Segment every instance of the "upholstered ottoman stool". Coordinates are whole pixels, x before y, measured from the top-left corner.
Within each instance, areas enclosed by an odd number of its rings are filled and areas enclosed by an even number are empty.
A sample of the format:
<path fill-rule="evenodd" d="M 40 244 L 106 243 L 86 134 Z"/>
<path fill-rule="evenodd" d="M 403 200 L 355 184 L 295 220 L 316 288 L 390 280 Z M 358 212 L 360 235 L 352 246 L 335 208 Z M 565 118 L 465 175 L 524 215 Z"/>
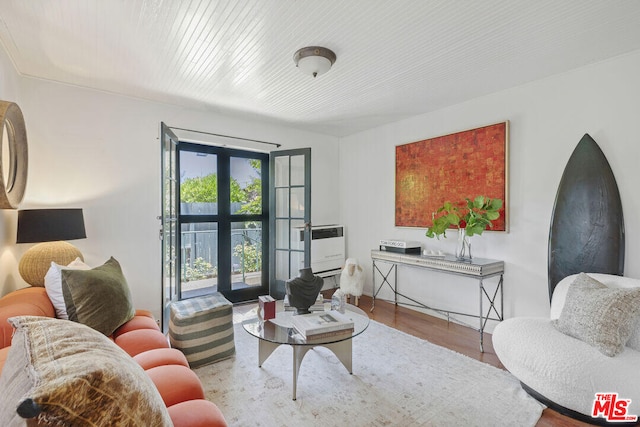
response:
<path fill-rule="evenodd" d="M 184 353 L 191 368 L 197 367 L 229 357 L 235 353 L 232 304 L 220 293 L 216 293 L 209 295 L 180 301 L 171 304 L 170 309 L 169 336 L 171 346 L 180 350 Z"/>

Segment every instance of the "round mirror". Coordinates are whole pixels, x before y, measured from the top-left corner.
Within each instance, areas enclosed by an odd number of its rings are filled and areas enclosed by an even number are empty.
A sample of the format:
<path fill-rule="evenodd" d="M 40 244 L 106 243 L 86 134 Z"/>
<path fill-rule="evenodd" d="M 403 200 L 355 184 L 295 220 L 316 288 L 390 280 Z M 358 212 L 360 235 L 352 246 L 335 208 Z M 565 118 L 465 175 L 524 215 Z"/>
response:
<path fill-rule="evenodd" d="M 28 153 L 26 131 L 23 115 L 17 104 L 0 100 L 0 169 L 0 209 L 17 209 L 24 196 L 26 185 L 28 162 Z"/>
<path fill-rule="evenodd" d="M 2 176 L 5 188 L 7 192 L 11 192 L 15 182 L 15 171 L 16 167 L 15 156 L 15 133 L 12 128 L 10 123 L 7 122 L 3 125 L 1 143 L 2 151 L 0 155 L 2 160 Z"/>

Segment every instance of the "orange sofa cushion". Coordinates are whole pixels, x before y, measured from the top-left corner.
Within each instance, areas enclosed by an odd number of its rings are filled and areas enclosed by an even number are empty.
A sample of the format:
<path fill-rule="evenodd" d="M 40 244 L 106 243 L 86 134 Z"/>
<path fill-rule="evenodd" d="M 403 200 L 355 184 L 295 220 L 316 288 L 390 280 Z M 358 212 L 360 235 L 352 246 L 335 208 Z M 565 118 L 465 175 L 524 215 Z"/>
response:
<path fill-rule="evenodd" d="M 132 358 L 141 365 L 143 369 L 147 370 L 158 366 L 169 365 L 181 365 L 189 368 L 188 362 L 184 354 L 179 350 L 172 348 L 160 348 L 146 351 L 138 354 Z"/>
<path fill-rule="evenodd" d="M 115 343 L 124 350 L 132 357 L 142 352 L 157 348 L 169 348 L 169 343 L 167 337 L 158 330 L 148 329 L 141 329 L 137 330 L 133 330 L 122 334 L 115 338 Z"/>
<path fill-rule="evenodd" d="M 6 320 L 12 316 L 28 315 L 50 317 L 55 317 L 55 310 L 46 292 L 45 288 L 38 287 L 26 288 L 17 290 L 6 295 L 0 299 L 0 348 L 4 348 L 10 346 L 14 329 Z"/>
<path fill-rule="evenodd" d="M 145 371 L 157 388 L 164 402 L 167 407 L 189 400 L 198 399 L 204 399 L 204 391 L 200 381 L 196 374 L 187 367 L 180 365 L 165 365 L 149 369 Z"/>
<path fill-rule="evenodd" d="M 227 423 L 222 413 L 216 405 L 209 401 L 197 399 L 183 402 L 173 405 L 168 408 L 169 414 L 175 427 L 226 427 Z"/>
<path fill-rule="evenodd" d="M 153 317 L 142 315 L 135 315 L 132 319 L 122 325 L 114 331 L 113 336 L 114 338 L 119 336 L 125 333 L 135 330 L 143 329 L 160 330 L 156 322 Z"/>

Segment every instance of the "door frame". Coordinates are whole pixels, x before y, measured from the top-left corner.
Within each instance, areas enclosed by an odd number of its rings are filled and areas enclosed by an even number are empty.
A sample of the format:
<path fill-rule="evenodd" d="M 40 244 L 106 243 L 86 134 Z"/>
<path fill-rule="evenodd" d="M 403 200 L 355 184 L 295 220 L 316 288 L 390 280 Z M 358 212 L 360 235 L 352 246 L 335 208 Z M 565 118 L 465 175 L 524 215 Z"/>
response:
<path fill-rule="evenodd" d="M 176 175 L 177 147 L 180 141 L 165 123 L 161 121 L 160 133 L 161 177 L 161 208 L 159 217 L 160 223 L 159 237 L 161 241 L 161 305 L 162 309 L 161 324 L 162 331 L 166 333 L 168 329 L 171 303 L 178 299 L 179 279 L 176 266 L 178 261 L 177 253 L 178 243 L 177 214 L 177 193 L 178 189 Z"/>

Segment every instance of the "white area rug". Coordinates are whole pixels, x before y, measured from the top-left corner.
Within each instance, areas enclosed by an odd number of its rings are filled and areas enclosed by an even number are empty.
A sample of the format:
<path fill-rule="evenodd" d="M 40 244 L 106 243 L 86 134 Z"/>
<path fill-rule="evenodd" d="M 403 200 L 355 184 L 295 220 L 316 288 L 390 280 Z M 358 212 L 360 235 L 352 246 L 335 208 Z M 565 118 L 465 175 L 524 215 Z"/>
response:
<path fill-rule="evenodd" d="M 329 350 L 321 347 L 307 353 L 302 363 L 298 380 L 297 401 L 292 401 L 292 349 L 288 346 L 280 346 L 259 369 L 257 359 L 258 340 L 247 333 L 239 323 L 235 325 L 236 357 L 194 370 L 205 386 L 206 397 L 219 406 L 231 426 L 528 426 L 534 426 L 545 407 L 525 393 L 516 379 L 507 372 L 372 321 L 368 329 L 353 341 L 353 376 L 349 373 Z"/>

